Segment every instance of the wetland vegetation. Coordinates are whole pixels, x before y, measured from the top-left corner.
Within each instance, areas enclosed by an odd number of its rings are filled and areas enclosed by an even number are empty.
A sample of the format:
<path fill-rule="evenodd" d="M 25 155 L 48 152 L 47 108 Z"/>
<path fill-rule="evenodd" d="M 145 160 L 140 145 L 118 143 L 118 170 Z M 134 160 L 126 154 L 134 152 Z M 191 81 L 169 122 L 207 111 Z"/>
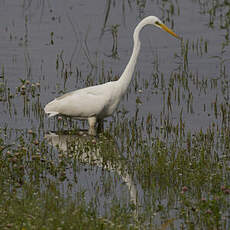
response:
<path fill-rule="evenodd" d="M 75 2 L 70 0 L 65 3 L 58 1 L 54 4 L 50 1 L 23 0 L 16 3 L 0 0 L 0 48 L 0 123 L 0 229 L 155 229 L 159 230 L 172 229 L 230 229 L 230 157 L 229 54 L 230 4 L 224 0 L 194 0 L 178 1 L 174 0 L 122 1 L 113 0 L 103 1 L 94 4 L 90 1 Z M 132 30 L 141 19 L 148 15 L 156 15 L 184 39 L 180 42 L 169 38 L 163 33 L 147 28 L 143 30 L 141 52 L 133 79 L 127 94 L 114 115 L 105 122 L 105 131 L 97 137 L 89 137 L 85 132 L 87 124 L 66 118 L 48 119 L 43 110 L 45 104 L 55 97 L 74 89 L 105 82 L 118 78 L 126 65 L 132 50 Z M 100 18 L 95 25 L 95 17 Z"/>

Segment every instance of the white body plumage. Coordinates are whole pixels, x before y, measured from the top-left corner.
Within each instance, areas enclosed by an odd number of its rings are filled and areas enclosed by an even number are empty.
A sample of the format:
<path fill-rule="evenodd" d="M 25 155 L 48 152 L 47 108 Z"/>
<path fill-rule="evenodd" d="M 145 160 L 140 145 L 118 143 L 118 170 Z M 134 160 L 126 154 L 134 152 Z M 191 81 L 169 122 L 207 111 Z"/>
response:
<path fill-rule="evenodd" d="M 119 88 L 116 80 L 112 82 L 108 82 L 104 84 L 92 86 L 67 93 L 55 99 L 46 105 L 44 111 L 50 115 L 48 116 L 54 116 L 58 114 L 62 114 L 68 116 L 74 117 L 78 119 L 86 119 L 96 116 L 100 120 L 104 118 L 112 115 L 112 114 L 119 104 L 122 92 L 119 92 Z"/>

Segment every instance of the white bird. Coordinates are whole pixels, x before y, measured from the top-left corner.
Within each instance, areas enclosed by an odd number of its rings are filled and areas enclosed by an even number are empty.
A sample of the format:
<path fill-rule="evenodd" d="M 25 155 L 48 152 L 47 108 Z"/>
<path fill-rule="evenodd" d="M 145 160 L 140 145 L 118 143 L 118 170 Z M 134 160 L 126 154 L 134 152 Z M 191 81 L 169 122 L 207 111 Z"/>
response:
<path fill-rule="evenodd" d="M 119 79 L 115 81 L 108 82 L 103 84 L 93 86 L 80 89 L 67 93 L 55 99 L 46 105 L 44 109 L 45 113 L 49 114 L 49 118 L 56 115 L 63 115 L 73 117 L 77 119 L 88 119 L 89 127 L 88 133 L 91 135 L 96 135 L 96 123 L 102 124 L 104 118 L 112 115 L 119 103 L 121 99 L 126 92 L 132 78 L 132 77 L 136 63 L 140 49 L 141 43 L 139 38 L 139 34 L 143 27 L 147 25 L 153 25 L 164 30 L 172 35 L 177 38 L 180 38 L 176 34 L 163 23 L 162 23 L 160 19 L 154 16 L 148 16 L 141 21 L 136 27 L 134 31 L 133 38 L 134 42 L 133 51 L 129 61 L 123 73 Z"/>

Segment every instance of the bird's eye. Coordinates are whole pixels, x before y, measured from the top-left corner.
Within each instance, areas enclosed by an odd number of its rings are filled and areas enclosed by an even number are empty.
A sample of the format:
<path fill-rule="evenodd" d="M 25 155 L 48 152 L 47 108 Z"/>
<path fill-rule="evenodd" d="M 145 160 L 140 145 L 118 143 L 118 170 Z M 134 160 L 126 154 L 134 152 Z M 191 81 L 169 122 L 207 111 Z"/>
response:
<path fill-rule="evenodd" d="M 158 21 L 156 21 L 155 24 L 159 26 L 160 26 L 160 22 Z"/>

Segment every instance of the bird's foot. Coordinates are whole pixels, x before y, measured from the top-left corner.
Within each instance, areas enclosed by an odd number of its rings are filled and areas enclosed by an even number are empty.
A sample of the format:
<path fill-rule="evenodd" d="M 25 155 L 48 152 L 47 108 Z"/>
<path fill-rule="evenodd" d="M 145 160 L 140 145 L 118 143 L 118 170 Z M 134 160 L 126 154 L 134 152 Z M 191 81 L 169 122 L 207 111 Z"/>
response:
<path fill-rule="evenodd" d="M 104 130 L 104 125 L 103 120 L 101 120 L 98 122 L 97 131 L 98 133 L 102 133 Z"/>
<path fill-rule="evenodd" d="M 89 119 L 88 117 L 89 127 L 88 134 L 91 135 L 96 136 L 97 133 L 95 129 L 96 121 L 96 117 L 90 117 Z"/>
<path fill-rule="evenodd" d="M 97 134 L 96 130 L 94 129 L 96 128 L 89 128 L 88 133 L 89 135 L 96 136 Z"/>

